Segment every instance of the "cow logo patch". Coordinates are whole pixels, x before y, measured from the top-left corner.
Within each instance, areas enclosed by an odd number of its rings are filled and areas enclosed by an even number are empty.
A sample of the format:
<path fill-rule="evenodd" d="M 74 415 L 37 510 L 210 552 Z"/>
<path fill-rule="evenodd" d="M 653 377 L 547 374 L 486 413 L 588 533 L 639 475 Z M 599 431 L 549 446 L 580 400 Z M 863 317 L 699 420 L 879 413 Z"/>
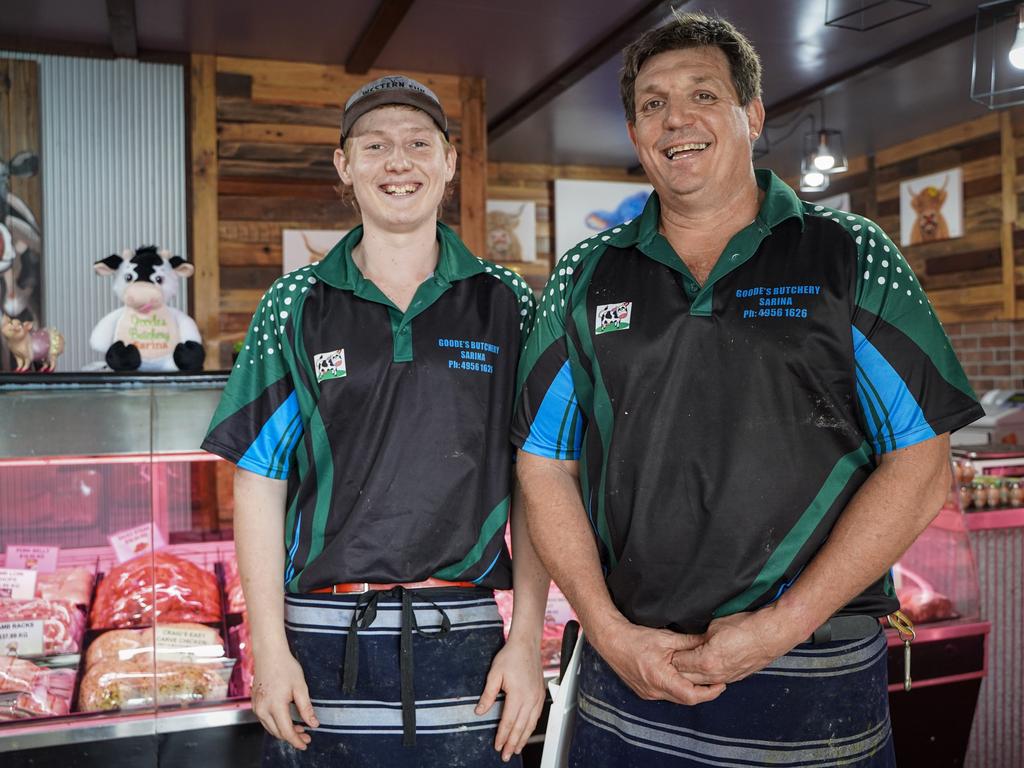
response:
<path fill-rule="evenodd" d="M 613 304 L 599 305 L 596 310 L 595 331 L 597 335 L 610 332 L 625 330 L 630 327 L 632 302 L 621 302 Z"/>
<path fill-rule="evenodd" d="M 314 358 L 315 364 L 315 370 L 317 381 L 322 382 L 326 380 L 342 378 L 347 375 L 344 349 L 339 349 L 329 352 L 316 354 Z"/>

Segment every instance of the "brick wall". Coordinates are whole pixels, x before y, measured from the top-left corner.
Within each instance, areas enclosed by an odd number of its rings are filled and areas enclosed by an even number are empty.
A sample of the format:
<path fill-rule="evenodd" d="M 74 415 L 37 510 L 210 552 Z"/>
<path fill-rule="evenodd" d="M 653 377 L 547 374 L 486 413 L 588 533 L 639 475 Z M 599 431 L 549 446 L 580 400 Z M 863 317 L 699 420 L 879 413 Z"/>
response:
<path fill-rule="evenodd" d="M 1013 321 L 990 321 L 970 323 L 948 323 L 945 327 L 963 367 L 978 396 L 991 389 L 1024 389 L 1024 320 Z"/>

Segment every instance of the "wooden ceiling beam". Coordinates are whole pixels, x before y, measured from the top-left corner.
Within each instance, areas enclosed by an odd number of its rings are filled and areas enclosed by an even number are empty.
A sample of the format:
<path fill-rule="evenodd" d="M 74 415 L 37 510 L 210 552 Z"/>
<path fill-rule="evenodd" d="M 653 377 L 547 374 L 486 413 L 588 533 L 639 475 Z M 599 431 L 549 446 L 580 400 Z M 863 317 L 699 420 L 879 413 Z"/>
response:
<path fill-rule="evenodd" d="M 345 69 L 350 74 L 365 74 L 370 70 L 413 4 L 414 0 L 381 0 L 373 17 L 356 44 L 345 63 Z"/>
<path fill-rule="evenodd" d="M 639 10 L 577 56 L 566 63 L 499 114 L 488 125 L 488 140 L 493 141 L 503 136 L 613 57 L 617 55 L 640 34 L 656 25 L 668 15 L 672 7 L 680 8 L 690 1 L 674 2 L 659 0 L 644 3 Z"/>
<path fill-rule="evenodd" d="M 116 57 L 136 58 L 138 54 L 138 48 L 135 0 L 106 0 L 107 12 L 111 43 Z"/>

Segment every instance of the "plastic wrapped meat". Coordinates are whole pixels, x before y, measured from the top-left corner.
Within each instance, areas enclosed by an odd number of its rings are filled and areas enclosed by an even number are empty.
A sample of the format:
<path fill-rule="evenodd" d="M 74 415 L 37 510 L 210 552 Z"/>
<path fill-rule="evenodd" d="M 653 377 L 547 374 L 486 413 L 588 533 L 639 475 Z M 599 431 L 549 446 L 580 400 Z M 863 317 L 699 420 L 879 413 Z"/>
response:
<path fill-rule="evenodd" d="M 162 659 L 173 655 L 218 658 L 225 656 L 224 643 L 218 631 L 202 624 L 188 622 L 176 623 L 166 623 L 160 622 L 158 632 L 160 643 L 157 648 L 157 657 Z M 86 669 L 101 661 L 120 660 L 131 658 L 151 660 L 154 646 L 154 633 L 152 628 L 111 630 L 103 633 L 90 643 L 86 655 Z M 168 634 L 176 635 L 171 643 L 166 639 Z"/>
<path fill-rule="evenodd" d="M 79 710 L 84 711 L 96 711 L 150 707 L 155 703 L 159 705 L 187 704 L 192 702 L 221 699 L 227 697 L 227 681 L 232 666 L 229 662 L 191 663 L 157 661 L 155 667 L 151 660 L 133 658 L 126 660 L 102 660 L 91 666 L 82 678 L 79 694 Z"/>
<path fill-rule="evenodd" d="M 75 678 L 75 669 L 51 669 L 38 666 L 26 660 L 8 657 L 0 659 L 0 720 L 19 719 L 33 717 L 61 716 L 69 714 Z"/>
<path fill-rule="evenodd" d="M 155 554 L 147 553 L 112 568 L 99 583 L 91 615 L 91 626 L 122 628 L 150 624 L 155 618 L 164 621 L 216 622 L 220 620 L 221 604 L 219 589 L 216 577 L 208 571 L 182 558 L 159 552 Z"/>
<path fill-rule="evenodd" d="M 951 600 L 940 592 L 916 590 L 901 590 L 898 594 L 902 611 L 913 623 L 918 624 L 953 618 L 957 615 L 953 608 Z"/>
<path fill-rule="evenodd" d="M 41 573 L 37 574 L 36 597 L 47 600 L 64 600 L 82 606 L 88 605 L 92 590 L 95 575 L 90 569 L 83 567 L 69 567 L 59 569 L 52 573 Z"/>
<path fill-rule="evenodd" d="M 225 573 L 225 590 L 227 602 L 226 612 L 230 613 L 244 613 L 246 608 L 244 596 L 241 585 L 237 562 L 235 559 L 230 559 L 223 562 Z"/>
<path fill-rule="evenodd" d="M 76 653 L 80 650 L 82 637 L 85 629 L 85 617 L 81 610 L 73 603 L 65 600 L 16 600 L 4 597 L 0 602 L 0 621 L 20 621 L 43 620 L 43 651 L 45 655 Z"/>
<path fill-rule="evenodd" d="M 254 661 L 251 650 L 251 639 L 247 622 L 243 620 L 243 623 L 229 630 L 235 646 L 238 650 L 237 679 L 237 687 L 235 691 L 235 695 L 247 697 L 251 694 L 252 683 L 254 678 Z"/>

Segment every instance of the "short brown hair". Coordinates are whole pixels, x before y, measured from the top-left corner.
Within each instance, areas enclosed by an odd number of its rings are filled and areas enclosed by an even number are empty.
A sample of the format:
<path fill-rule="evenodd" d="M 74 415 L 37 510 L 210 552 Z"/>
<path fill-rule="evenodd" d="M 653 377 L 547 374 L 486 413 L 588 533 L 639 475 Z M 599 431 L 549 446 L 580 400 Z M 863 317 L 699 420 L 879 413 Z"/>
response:
<path fill-rule="evenodd" d="M 728 21 L 699 12 L 681 12 L 673 10 L 673 19 L 660 26 L 645 33 L 623 50 L 623 64 L 620 74 L 620 93 L 628 123 L 634 123 L 636 118 L 635 95 L 635 81 L 640 70 L 647 60 L 658 54 L 674 50 L 706 46 L 718 47 L 728 59 L 733 83 L 741 105 L 745 107 L 761 94 L 761 67 L 760 58 L 748 39 Z"/>

